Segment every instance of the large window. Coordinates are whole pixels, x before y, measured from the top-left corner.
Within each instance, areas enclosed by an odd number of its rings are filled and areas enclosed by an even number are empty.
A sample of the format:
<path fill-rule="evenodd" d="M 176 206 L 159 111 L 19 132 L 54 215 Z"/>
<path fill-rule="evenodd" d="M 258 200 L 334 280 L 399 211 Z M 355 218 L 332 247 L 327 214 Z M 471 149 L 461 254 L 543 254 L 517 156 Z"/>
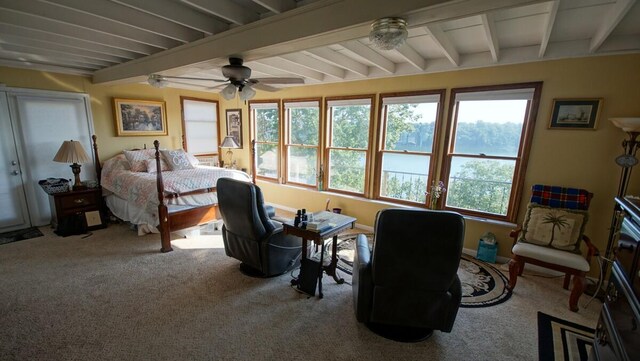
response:
<path fill-rule="evenodd" d="M 445 195 L 446 207 L 493 218 L 513 221 L 516 215 L 515 210 L 520 192 L 526 161 L 542 83 L 530 83 L 482 88 L 453 89 L 451 94 L 452 106 L 447 157 L 444 172 L 448 189 Z"/>
<path fill-rule="evenodd" d="M 218 156 L 219 133 L 218 120 L 218 102 L 214 100 L 210 100 L 181 97 L 181 101 L 183 121 L 184 149 L 192 154 L 200 156 Z"/>
<path fill-rule="evenodd" d="M 285 142 L 286 168 L 286 182 L 299 184 L 313 187 L 317 187 L 318 182 L 319 156 L 320 100 L 302 101 L 291 100 L 283 102 L 286 134 Z"/>
<path fill-rule="evenodd" d="M 373 97 L 359 97 L 357 98 L 341 99 L 326 98 L 327 120 L 327 145 L 325 156 L 327 167 L 325 176 L 327 189 L 365 195 L 367 190 L 367 177 L 369 166 L 369 145 L 371 118 L 371 112 Z"/>
<path fill-rule="evenodd" d="M 279 180 L 280 153 L 279 149 L 280 139 L 280 127 L 279 104 L 277 101 L 252 101 L 249 105 L 251 115 L 255 144 L 255 157 L 253 160 L 255 167 L 256 176 L 274 180 Z"/>
<path fill-rule="evenodd" d="M 377 180 L 378 198 L 425 204 L 427 188 L 431 181 L 430 177 L 435 162 L 432 162 L 435 141 L 439 127 L 439 116 L 442 109 L 440 101 L 444 94 L 443 90 L 438 92 L 384 95 L 380 95 L 381 113 L 379 132 L 380 141 L 377 161 L 378 165 Z"/>

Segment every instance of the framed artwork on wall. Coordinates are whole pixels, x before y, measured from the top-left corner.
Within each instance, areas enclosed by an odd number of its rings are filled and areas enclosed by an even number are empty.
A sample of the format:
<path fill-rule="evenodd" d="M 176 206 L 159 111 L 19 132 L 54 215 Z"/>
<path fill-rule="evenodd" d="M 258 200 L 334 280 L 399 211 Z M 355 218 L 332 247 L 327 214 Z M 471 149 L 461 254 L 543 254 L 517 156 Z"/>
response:
<path fill-rule="evenodd" d="M 588 129 L 595 130 L 600 111 L 602 104 L 602 98 L 593 98 L 591 99 L 554 99 L 549 127 L 551 129 Z"/>
<path fill-rule="evenodd" d="M 114 98 L 114 111 L 116 126 L 116 136 L 141 136 L 164 135 L 168 135 L 166 113 L 164 101 L 155 101 L 128 99 Z"/>
<path fill-rule="evenodd" d="M 240 148 L 244 147 L 243 146 L 242 137 L 242 130 L 241 109 L 226 109 L 226 123 L 227 135 L 234 137 Z"/>

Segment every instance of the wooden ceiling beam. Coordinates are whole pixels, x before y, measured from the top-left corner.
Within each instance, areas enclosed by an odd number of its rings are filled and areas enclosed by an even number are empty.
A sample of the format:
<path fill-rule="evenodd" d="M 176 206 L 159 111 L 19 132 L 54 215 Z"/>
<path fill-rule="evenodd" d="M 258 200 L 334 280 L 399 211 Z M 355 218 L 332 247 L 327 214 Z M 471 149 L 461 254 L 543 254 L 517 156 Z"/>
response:
<path fill-rule="evenodd" d="M 248 9 L 244 8 L 229 0 L 217 0 L 213 1 L 207 0 L 183 0 L 181 1 L 195 7 L 204 12 L 212 14 L 237 25 L 244 25 L 259 20 L 258 14 L 252 12 Z"/>
<path fill-rule="evenodd" d="M 590 53 L 594 53 L 599 49 L 609 36 L 622 20 L 635 3 L 637 0 L 617 0 L 612 6 L 609 12 L 591 40 L 589 49 Z"/>
<path fill-rule="evenodd" d="M 339 44 L 349 51 L 365 59 L 373 65 L 390 74 L 395 74 L 395 64 L 391 61 L 357 40 L 345 42 Z"/>
<path fill-rule="evenodd" d="M 369 67 L 366 65 L 356 61 L 349 57 L 335 51 L 327 47 L 322 48 L 313 49 L 305 51 L 305 52 L 319 58 L 332 64 L 343 68 L 347 70 L 351 71 L 364 77 L 368 76 L 369 72 Z"/>
<path fill-rule="evenodd" d="M 251 0 L 255 3 L 265 8 L 274 13 L 278 14 L 292 9 L 296 7 L 296 2 L 293 0 Z"/>
<path fill-rule="evenodd" d="M 492 14 L 487 13 L 485 14 L 481 14 L 480 17 L 485 36 L 486 36 L 488 46 L 492 56 L 493 62 L 498 62 L 499 58 L 499 47 L 497 33 L 495 27 L 495 23 Z"/>
<path fill-rule="evenodd" d="M 435 44 L 441 49 L 445 56 L 453 65 L 458 66 L 460 65 L 460 56 L 458 52 L 455 48 L 451 41 L 438 24 L 432 24 L 430 25 L 425 25 L 425 29 L 428 35 L 430 35 Z"/>
<path fill-rule="evenodd" d="M 557 16 L 558 10 L 560 4 L 560 0 L 554 0 L 549 5 L 549 14 L 546 20 L 546 24 L 541 42 L 538 58 L 544 58 L 549 42 L 555 22 Z"/>
<path fill-rule="evenodd" d="M 287 60 L 321 73 L 334 77 L 341 79 L 345 79 L 345 70 L 339 67 L 332 65 L 326 63 L 322 61 L 307 55 L 300 53 L 291 53 L 293 54 L 283 55 L 279 57 L 286 60 Z"/>

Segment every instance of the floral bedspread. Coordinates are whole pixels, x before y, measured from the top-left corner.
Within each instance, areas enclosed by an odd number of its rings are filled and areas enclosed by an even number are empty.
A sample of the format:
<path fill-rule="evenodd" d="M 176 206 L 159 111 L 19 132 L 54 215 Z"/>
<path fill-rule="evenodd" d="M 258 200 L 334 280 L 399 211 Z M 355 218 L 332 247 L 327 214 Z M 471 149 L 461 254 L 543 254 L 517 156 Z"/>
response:
<path fill-rule="evenodd" d="M 102 187 L 112 192 L 121 198 L 133 203 L 141 208 L 152 209 L 157 207 L 158 201 L 156 178 L 156 173 L 136 172 L 129 171 L 129 165 L 124 155 L 120 154 L 106 161 L 102 169 L 101 182 Z M 164 188 L 165 192 L 176 193 L 184 193 L 189 191 L 215 187 L 218 178 L 227 177 L 245 181 L 252 181 L 246 173 L 240 171 L 213 167 L 198 166 L 192 169 L 162 172 Z"/>

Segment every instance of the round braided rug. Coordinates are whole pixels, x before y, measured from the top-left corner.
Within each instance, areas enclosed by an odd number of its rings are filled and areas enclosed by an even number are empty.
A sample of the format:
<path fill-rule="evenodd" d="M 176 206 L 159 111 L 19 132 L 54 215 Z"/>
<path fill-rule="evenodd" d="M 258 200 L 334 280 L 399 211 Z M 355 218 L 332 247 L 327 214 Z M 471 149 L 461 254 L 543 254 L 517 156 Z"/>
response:
<path fill-rule="evenodd" d="M 462 296 L 461 307 L 486 307 L 495 305 L 503 302 L 510 298 L 511 294 L 507 288 L 508 279 L 497 269 L 491 265 L 467 255 L 463 254 L 459 264 L 458 274 L 462 287 Z M 353 265 L 355 240 L 357 235 L 350 234 L 338 238 L 338 268 L 351 276 Z M 329 253 L 331 249 L 329 241 L 326 246 Z M 368 234 L 367 236 L 371 243 L 372 235 Z"/>

